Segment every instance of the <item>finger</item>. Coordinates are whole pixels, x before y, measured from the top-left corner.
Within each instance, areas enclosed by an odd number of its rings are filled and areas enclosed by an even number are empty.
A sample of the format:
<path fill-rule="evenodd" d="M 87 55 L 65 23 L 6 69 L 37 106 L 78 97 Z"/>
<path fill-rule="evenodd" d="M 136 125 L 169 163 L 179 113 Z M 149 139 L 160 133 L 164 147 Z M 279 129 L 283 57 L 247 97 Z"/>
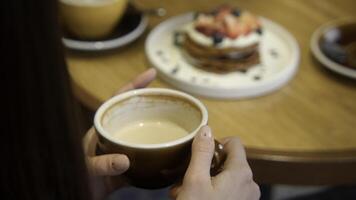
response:
<path fill-rule="evenodd" d="M 130 90 L 142 88 L 146 87 L 149 84 L 155 79 L 157 71 L 153 68 L 151 68 L 147 70 L 139 75 L 133 80 L 119 89 L 115 94 L 115 95 L 126 92 Z"/>
<path fill-rule="evenodd" d="M 128 157 L 124 155 L 120 154 L 107 154 L 105 155 L 97 156 L 88 158 L 88 163 L 89 171 L 91 175 L 98 176 L 110 176 L 119 175 L 125 172 L 129 167 L 130 163 Z"/>
<path fill-rule="evenodd" d="M 240 140 L 236 137 L 231 137 L 227 138 L 223 138 L 221 141 L 224 146 L 224 151 L 226 152 L 227 156 L 223 166 L 223 171 L 216 176 L 212 181 L 212 185 L 218 189 L 221 188 L 233 188 L 235 183 L 239 180 L 246 180 L 251 181 L 253 176 L 250 168 L 246 158 L 246 154 L 243 146 Z"/>
<path fill-rule="evenodd" d="M 83 139 L 83 143 L 84 153 L 88 156 L 95 156 L 96 152 L 95 154 L 98 138 L 94 128 L 92 128 L 94 127 L 90 128 L 86 134 Z"/>
<path fill-rule="evenodd" d="M 245 150 L 240 140 L 236 137 L 233 137 L 225 141 L 224 146 L 224 150 L 226 151 L 227 155 L 226 161 L 225 161 L 224 165 L 224 169 L 227 170 L 236 170 L 246 166 L 248 166 L 248 162 L 247 162 Z"/>
<path fill-rule="evenodd" d="M 176 199 L 181 190 L 181 186 L 179 185 L 175 185 L 171 187 L 169 191 L 169 194 L 170 198 L 175 199 Z"/>
<path fill-rule="evenodd" d="M 212 160 L 214 152 L 214 141 L 211 130 L 208 126 L 203 126 L 199 131 L 193 141 L 192 148 L 192 153 L 190 162 L 184 180 L 189 182 L 198 179 L 203 182 L 211 183 L 210 170 Z"/>
<path fill-rule="evenodd" d="M 233 138 L 235 137 L 230 136 L 228 137 L 226 137 L 217 139 L 218 141 L 219 142 L 224 145 L 226 143 Z"/>

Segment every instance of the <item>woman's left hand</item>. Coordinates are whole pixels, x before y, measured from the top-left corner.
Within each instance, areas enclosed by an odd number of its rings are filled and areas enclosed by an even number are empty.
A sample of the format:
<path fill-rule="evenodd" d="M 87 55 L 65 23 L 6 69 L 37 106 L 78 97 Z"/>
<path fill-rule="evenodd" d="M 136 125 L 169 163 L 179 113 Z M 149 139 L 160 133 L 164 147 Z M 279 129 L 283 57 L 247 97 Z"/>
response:
<path fill-rule="evenodd" d="M 87 167 L 91 177 L 92 188 L 94 199 L 103 199 L 109 194 L 115 190 L 125 185 L 125 183 L 118 178 L 117 176 L 123 173 L 128 169 L 130 164 L 129 160 L 127 156 L 122 154 L 109 154 L 97 156 L 96 154 L 96 150 L 98 139 L 97 135 L 95 132 L 94 128 L 90 128 L 86 134 L 83 139 L 83 143 L 84 151 L 86 158 Z M 156 71 L 152 68 L 139 75 L 134 79 L 127 84 L 120 88 L 114 95 L 117 95 L 124 92 L 135 89 L 144 88 L 154 80 L 156 76 Z"/>

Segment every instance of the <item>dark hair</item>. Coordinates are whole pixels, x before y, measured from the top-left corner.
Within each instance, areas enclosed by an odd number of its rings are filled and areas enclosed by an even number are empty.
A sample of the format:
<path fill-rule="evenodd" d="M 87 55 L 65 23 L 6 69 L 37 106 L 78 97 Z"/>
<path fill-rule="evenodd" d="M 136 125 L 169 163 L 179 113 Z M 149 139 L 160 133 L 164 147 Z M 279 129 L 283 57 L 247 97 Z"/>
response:
<path fill-rule="evenodd" d="M 9 0 L 1 3 L 1 64 L 1 72 L 2 86 L 1 97 L 4 101 L 1 114 L 6 118 L 1 127 L 1 189 L 2 198 L 27 200 L 26 199 L 46 200 L 65 199 L 86 200 L 90 199 L 88 180 L 81 143 L 73 110 L 73 99 L 71 93 L 67 70 L 60 38 L 60 29 L 58 20 L 57 1 L 53 0 Z"/>

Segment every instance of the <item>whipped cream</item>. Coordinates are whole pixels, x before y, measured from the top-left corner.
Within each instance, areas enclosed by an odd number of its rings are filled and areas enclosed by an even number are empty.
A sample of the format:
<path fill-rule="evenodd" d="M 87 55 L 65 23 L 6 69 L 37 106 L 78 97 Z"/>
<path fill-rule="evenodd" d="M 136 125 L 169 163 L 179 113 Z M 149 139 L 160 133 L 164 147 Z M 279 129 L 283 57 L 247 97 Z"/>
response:
<path fill-rule="evenodd" d="M 235 39 L 231 39 L 227 37 L 224 37 L 223 41 L 214 47 L 219 48 L 230 48 L 228 47 L 243 48 L 258 43 L 261 39 L 261 35 L 255 32 L 251 32 L 251 33 L 245 36 L 244 35 L 240 36 Z M 184 27 L 185 32 L 186 32 L 193 41 L 203 46 L 214 46 L 212 38 L 205 35 L 201 33 L 195 29 L 194 22 L 190 23 Z"/>

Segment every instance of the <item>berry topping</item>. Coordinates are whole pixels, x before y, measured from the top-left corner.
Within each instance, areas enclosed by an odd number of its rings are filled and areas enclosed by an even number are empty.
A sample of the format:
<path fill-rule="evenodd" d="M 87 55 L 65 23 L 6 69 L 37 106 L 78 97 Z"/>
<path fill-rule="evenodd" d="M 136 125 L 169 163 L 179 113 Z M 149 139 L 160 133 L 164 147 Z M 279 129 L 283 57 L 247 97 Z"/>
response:
<path fill-rule="evenodd" d="M 262 29 L 260 28 L 262 27 L 260 27 L 256 29 L 256 32 L 260 35 L 264 34 L 263 33 Z"/>
<path fill-rule="evenodd" d="M 212 39 L 213 39 L 213 43 L 215 46 L 222 42 L 224 38 L 224 35 L 218 32 L 216 32 L 215 34 L 214 32 Z"/>
<path fill-rule="evenodd" d="M 214 9 L 211 11 L 207 13 L 214 16 L 215 16 L 219 13 L 219 9 Z"/>
<path fill-rule="evenodd" d="M 234 9 L 230 6 L 226 5 L 223 5 L 215 9 L 211 12 L 207 13 L 202 13 L 196 14 L 195 29 L 201 33 L 209 37 L 212 37 L 214 44 L 220 43 L 219 41 L 223 39 L 223 37 L 228 37 L 232 39 L 235 39 L 241 36 L 245 36 L 255 31 L 259 34 L 262 34 L 262 30 L 261 25 L 257 17 L 250 13 L 246 11 L 242 11 L 238 9 Z M 218 35 L 218 39 L 214 38 L 217 33 Z M 219 38 L 222 37 L 222 39 Z"/>
<path fill-rule="evenodd" d="M 234 16 L 239 17 L 241 15 L 241 11 L 239 9 L 235 9 L 231 12 Z"/>
<path fill-rule="evenodd" d="M 230 15 L 228 16 L 224 19 L 224 23 L 226 30 L 227 36 L 231 38 L 236 38 L 240 34 L 239 27 L 235 25 L 238 23 L 235 17 L 234 17 Z"/>
<path fill-rule="evenodd" d="M 220 11 L 216 16 L 215 14 L 215 19 L 218 23 L 219 22 L 223 21 L 225 17 L 230 16 L 231 14 L 230 10 L 225 10 L 227 9 Z"/>

